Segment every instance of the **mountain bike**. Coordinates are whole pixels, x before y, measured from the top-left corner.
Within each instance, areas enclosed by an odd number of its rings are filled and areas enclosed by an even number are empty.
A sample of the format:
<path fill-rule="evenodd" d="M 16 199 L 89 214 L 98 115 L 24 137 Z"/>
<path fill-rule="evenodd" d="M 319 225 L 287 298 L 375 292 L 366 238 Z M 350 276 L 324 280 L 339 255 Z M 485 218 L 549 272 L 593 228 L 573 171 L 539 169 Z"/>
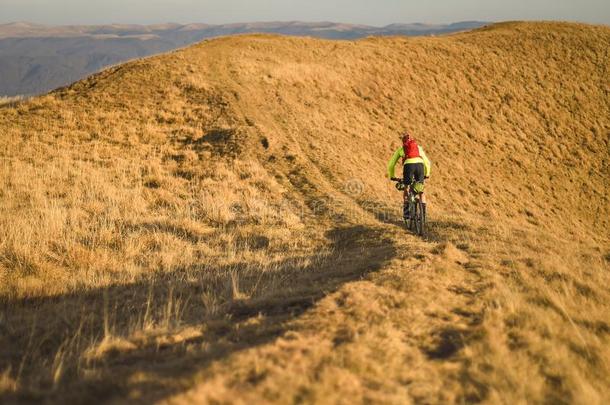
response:
<path fill-rule="evenodd" d="M 426 214 L 424 206 L 422 202 L 422 196 L 424 189 L 424 183 L 414 181 L 407 185 L 402 179 L 396 178 L 391 179 L 397 183 L 396 186 L 397 190 L 404 192 L 405 187 L 410 187 L 409 200 L 404 203 L 408 205 L 406 211 L 403 206 L 403 213 L 409 213 L 408 217 L 403 215 L 403 219 L 409 230 L 413 231 L 420 236 L 425 236 L 426 224 Z"/>

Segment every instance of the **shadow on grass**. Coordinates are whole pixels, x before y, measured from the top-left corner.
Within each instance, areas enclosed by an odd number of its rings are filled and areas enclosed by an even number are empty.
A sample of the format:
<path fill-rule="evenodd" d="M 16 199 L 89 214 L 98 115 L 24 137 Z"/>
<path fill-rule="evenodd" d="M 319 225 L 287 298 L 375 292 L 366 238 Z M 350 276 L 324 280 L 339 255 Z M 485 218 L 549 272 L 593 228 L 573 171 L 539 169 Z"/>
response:
<path fill-rule="evenodd" d="M 268 343 L 290 330 L 295 319 L 318 301 L 347 283 L 379 269 L 396 254 L 393 242 L 385 238 L 382 231 L 362 226 L 335 228 L 326 234 L 329 241 L 328 248 L 322 253 L 307 257 L 292 257 L 263 267 L 246 263 L 228 267 L 195 266 L 148 278 L 129 285 L 120 285 L 51 298 L 5 301 L 1 303 L 0 333 L 0 364 L 18 384 L 16 392 L 0 394 L 0 401 L 82 403 L 121 400 L 151 402 L 188 389 L 190 378 L 216 360 L 224 359 L 234 353 Z M 109 336 L 126 343 L 91 352 L 91 348 L 103 347 L 104 338 Z"/>

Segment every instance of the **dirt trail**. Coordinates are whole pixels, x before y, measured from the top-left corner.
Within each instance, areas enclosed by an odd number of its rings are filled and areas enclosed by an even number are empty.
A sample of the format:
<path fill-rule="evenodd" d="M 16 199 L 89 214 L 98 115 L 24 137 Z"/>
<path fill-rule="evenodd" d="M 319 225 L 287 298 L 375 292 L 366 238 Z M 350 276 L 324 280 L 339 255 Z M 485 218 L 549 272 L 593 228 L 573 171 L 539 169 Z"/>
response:
<path fill-rule="evenodd" d="M 472 354 L 463 349 L 485 338 L 483 324 L 489 299 L 486 294 L 493 284 L 492 277 L 480 271 L 483 265 L 481 255 L 469 252 L 463 244 L 460 251 L 448 238 L 464 230 L 464 224 L 440 221 L 431 223 L 431 238 L 423 240 L 409 233 L 398 223 L 377 223 L 375 240 L 371 239 L 357 226 L 337 233 L 338 251 L 341 257 L 353 257 L 346 262 L 333 261 L 333 269 L 349 266 L 368 269 L 356 279 L 346 280 L 336 292 L 324 287 L 327 295 L 299 317 L 290 319 L 288 330 L 272 341 L 240 352 L 199 372 L 195 380 L 195 387 L 186 393 L 169 399 L 168 403 L 229 401 L 243 404 L 262 398 L 279 402 L 335 402 L 342 403 L 365 402 L 402 403 L 406 401 L 433 403 L 449 401 L 456 402 L 489 400 L 490 388 L 476 378 L 478 364 L 473 364 Z M 391 250 L 394 254 L 381 253 L 386 259 L 381 267 L 377 265 L 377 249 Z M 320 278 L 325 285 L 330 275 L 321 267 Z M 354 246 L 353 237 L 363 241 Z"/>

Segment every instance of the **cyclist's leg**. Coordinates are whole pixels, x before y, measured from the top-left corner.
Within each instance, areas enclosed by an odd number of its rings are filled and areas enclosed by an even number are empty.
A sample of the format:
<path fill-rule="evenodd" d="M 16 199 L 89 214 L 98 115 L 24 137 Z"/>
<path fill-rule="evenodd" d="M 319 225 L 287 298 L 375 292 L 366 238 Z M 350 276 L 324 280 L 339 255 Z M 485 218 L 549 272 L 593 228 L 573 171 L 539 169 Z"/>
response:
<path fill-rule="evenodd" d="M 405 185 L 410 185 L 413 181 L 413 180 L 416 176 L 416 175 L 418 164 L 414 164 L 410 163 L 412 164 L 405 164 L 403 168 L 403 181 Z M 409 193 L 410 188 L 406 186 L 405 190 L 405 194 Z"/>
<path fill-rule="evenodd" d="M 403 214 L 406 219 L 410 216 L 409 208 L 410 186 L 414 176 L 414 164 L 405 164 L 403 167 L 403 182 L 405 186 L 403 197 L 404 201 L 403 206 Z"/>
<path fill-rule="evenodd" d="M 416 182 L 423 183 L 424 181 L 424 167 L 423 163 L 416 163 L 409 166 L 413 166 L 412 171 L 412 178 L 414 178 Z"/>
<path fill-rule="evenodd" d="M 420 183 L 424 183 L 425 179 L 425 171 L 423 163 L 417 163 L 419 164 L 415 164 L 416 168 L 414 170 L 414 175 L 415 181 Z M 425 214 L 426 199 L 425 194 L 423 191 L 420 196 L 422 204 L 423 204 L 424 212 Z"/>

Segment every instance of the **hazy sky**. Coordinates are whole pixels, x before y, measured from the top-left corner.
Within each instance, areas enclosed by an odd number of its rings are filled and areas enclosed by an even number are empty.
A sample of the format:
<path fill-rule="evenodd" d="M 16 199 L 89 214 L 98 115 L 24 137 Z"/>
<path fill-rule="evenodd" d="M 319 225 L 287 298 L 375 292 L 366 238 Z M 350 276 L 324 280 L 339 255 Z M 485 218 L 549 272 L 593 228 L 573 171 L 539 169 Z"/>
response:
<path fill-rule="evenodd" d="M 610 0 L 411 0 L 198 0 L 0 0 L 0 23 L 23 21 L 51 24 L 147 23 L 177 22 L 182 23 L 194 22 L 217 23 L 288 20 L 343 22 L 382 25 L 397 22 L 408 23 L 413 22 L 444 23 L 468 20 L 498 21 L 503 20 L 566 20 L 610 24 Z"/>

